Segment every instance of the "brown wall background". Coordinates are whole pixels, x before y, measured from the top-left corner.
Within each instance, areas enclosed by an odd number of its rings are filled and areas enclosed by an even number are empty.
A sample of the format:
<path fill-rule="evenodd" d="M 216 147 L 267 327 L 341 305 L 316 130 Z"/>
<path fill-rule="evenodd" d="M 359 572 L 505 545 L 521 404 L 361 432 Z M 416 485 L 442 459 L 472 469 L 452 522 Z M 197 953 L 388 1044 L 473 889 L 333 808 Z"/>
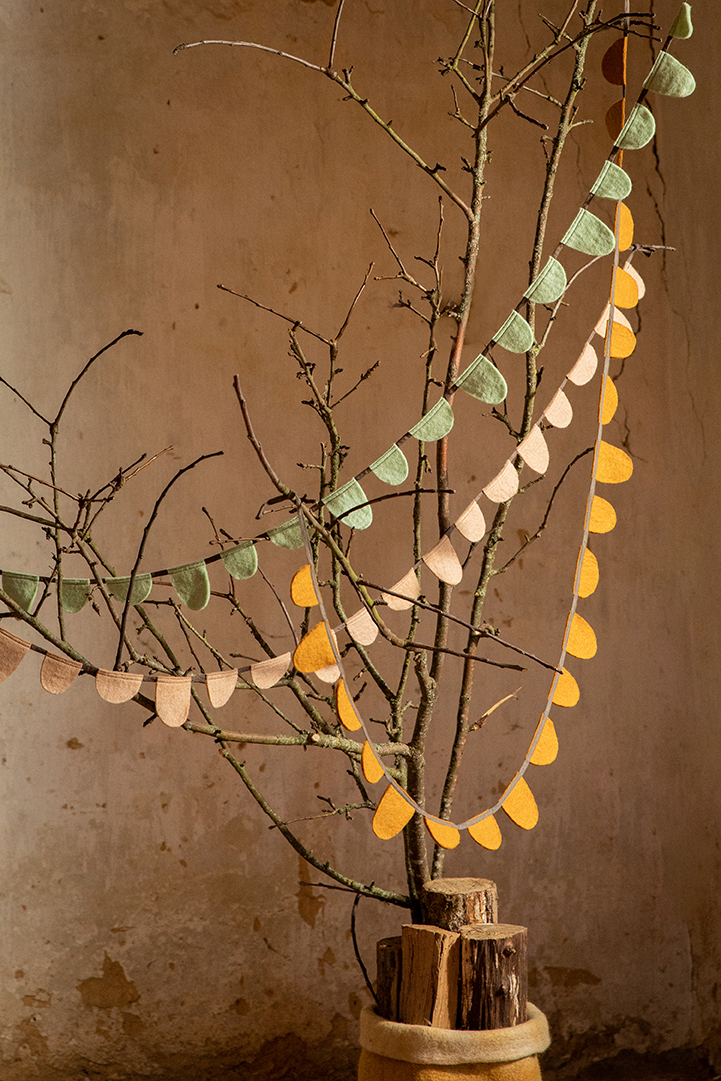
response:
<path fill-rule="evenodd" d="M 338 91 L 316 74 L 256 52 L 215 48 L 172 54 L 175 44 L 200 38 L 254 39 L 324 63 L 334 10 L 327 0 L 120 0 L 114 1 L 0 3 L 2 46 L 2 373 L 48 412 L 87 357 L 127 326 L 143 330 L 99 363 L 73 402 L 62 449 L 66 483 L 80 490 L 97 486 L 140 453 L 175 447 L 122 492 L 102 537 L 119 568 L 128 565 L 150 506 L 178 465 L 218 448 L 226 455 L 189 475 L 167 506 L 148 552 L 148 565 L 172 566 L 209 552 L 204 505 L 230 533 L 253 535 L 255 509 L 271 493 L 246 445 L 230 383 L 239 371 L 261 435 L 282 475 L 301 485 L 297 462 L 316 455 L 320 429 L 297 406 L 298 389 L 282 324 L 216 289 L 219 282 L 272 303 L 324 333 L 337 329 L 371 259 L 382 276 L 395 270 L 367 208 L 373 207 L 406 257 L 431 253 L 435 232 L 437 192 Z M 446 861 L 447 874 L 492 876 L 499 884 L 503 918 L 530 926 L 533 999 L 552 1019 L 556 1066 L 630 1050 L 659 1051 L 717 1040 L 719 854 L 717 372 L 718 21 L 706 3 L 694 8 L 697 33 L 675 52 L 695 73 L 699 88 L 689 101 L 655 98 L 656 143 L 628 157 L 638 239 L 677 249 L 638 265 L 648 285 L 638 349 L 617 379 L 622 403 L 611 436 L 634 456 L 634 478 L 611 494 L 620 524 L 595 544 L 603 579 L 583 610 L 600 638 L 597 659 L 578 663 L 582 703 L 557 721 L 562 750 L 555 765 L 532 776 L 542 820 L 530 835 L 504 823 L 504 844 L 492 855 L 465 841 Z M 368 1000 L 351 952 L 348 895 L 298 884 L 318 880 L 272 831 L 209 742 L 155 724 L 144 730 L 132 707 L 105 706 L 85 679 L 59 700 L 42 691 L 32 655 L 0 692 L 3 794 L 2 1075 L 6 1080 L 210 1076 L 351 1078 L 359 1008 Z M 354 64 L 355 83 L 421 152 L 454 170 L 465 140 L 449 119 L 450 91 L 432 62 L 453 49 L 464 15 L 450 0 L 349 0 L 339 43 L 339 63 Z M 474 357 L 523 291 L 541 160 L 537 130 L 508 115 L 497 132 L 480 282 L 465 359 Z M 419 414 L 412 382 L 425 341 L 411 314 L 395 309 L 396 283 L 370 288 L 347 340 L 347 379 L 380 359 L 382 367 L 347 414 L 354 472 L 381 451 Z M 490 615 L 517 640 L 536 647 L 560 639 L 582 514 L 583 478 L 564 490 L 554 528 L 517 571 L 500 579 Z M 548 237 L 560 238 L 607 152 L 603 116 L 615 92 L 596 75 L 605 44 L 596 41 L 589 53 L 590 93 L 562 170 Z M 288 818 L 317 813 L 316 794 L 348 795 L 342 766 L 297 750 L 246 748 L 246 761 Z M 306 825 L 307 843 L 355 876 L 401 890 L 400 841 L 379 843 L 362 817 Z M 522 694 L 471 766 L 460 798 L 474 808 L 509 778 L 543 700 L 545 680 L 528 673 Z M 459 402 L 452 446 L 459 509 L 510 452 L 478 402 Z M 605 268 L 579 286 L 556 345 L 545 354 L 549 387 L 565 373 L 603 306 Z M 2 388 L 2 459 L 32 471 L 47 466 L 38 426 L 15 397 Z M 405 571 L 409 555 L 391 512 L 379 512 L 359 551 L 391 583 Z M 4 519 L 0 563 L 14 570 L 37 571 L 45 557 L 32 530 Z M 510 60 L 544 37 L 533 6 L 525 1 L 498 16 Z M 575 392 L 576 424 L 552 436 L 553 476 L 566 452 L 588 444 L 594 395 Z M 361 903 L 358 925 L 369 962 L 376 938 L 397 932 L 404 913 Z M 79 647 L 104 664 L 112 643 L 90 611 L 70 618 Z M 203 622 L 229 652 L 244 643 L 238 626 L 210 609 Z M 454 293 L 459 222 L 446 207 L 446 288 Z M 536 523 L 547 487 L 514 512 L 513 539 Z M 271 634 L 285 633 L 257 580 L 246 587 Z M 263 564 L 280 584 L 300 565 L 298 555 L 271 552 Z M 260 723 L 236 693 L 222 722 L 239 730 Z M 634 87 L 649 69 L 648 45 L 636 41 Z M 489 680 L 478 710 L 518 684 Z M 660 0 L 657 22 L 669 25 L 676 4 Z M 543 10 L 555 20 L 563 7 L 553 0 Z M 439 720 L 441 745 L 451 713 Z"/>

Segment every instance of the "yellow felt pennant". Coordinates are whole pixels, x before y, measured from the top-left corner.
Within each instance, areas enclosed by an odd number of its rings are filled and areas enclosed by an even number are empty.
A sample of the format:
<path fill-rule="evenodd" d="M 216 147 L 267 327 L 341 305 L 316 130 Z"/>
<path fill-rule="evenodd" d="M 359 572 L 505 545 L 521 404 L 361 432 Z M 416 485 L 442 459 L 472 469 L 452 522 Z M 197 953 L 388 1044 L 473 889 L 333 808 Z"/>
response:
<path fill-rule="evenodd" d="M 633 241 L 634 229 L 634 224 L 631 212 L 625 203 L 620 203 L 620 220 L 618 245 L 619 251 L 626 251 L 631 245 Z"/>
<path fill-rule="evenodd" d="M 536 472 L 542 474 L 547 471 L 549 463 L 549 450 L 539 425 L 535 424 L 531 429 L 528 435 L 517 447 L 517 452 L 526 464 Z"/>
<path fill-rule="evenodd" d="M 572 620 L 566 649 L 569 654 L 580 659 L 591 659 L 597 653 L 597 642 L 595 633 L 589 623 L 576 612 Z"/>
<path fill-rule="evenodd" d="M 545 722 L 541 735 L 532 755 L 529 761 L 534 765 L 543 765 L 550 764 L 556 759 L 558 751 L 558 741 L 555 727 L 549 716 Z"/>
<path fill-rule="evenodd" d="M 556 393 L 544 412 L 545 419 L 553 426 L 559 428 L 567 427 L 571 422 L 573 415 L 572 407 L 568 398 L 563 391 L 559 389 Z"/>
<path fill-rule="evenodd" d="M 533 829 L 538 822 L 538 808 L 532 792 L 524 778 L 520 777 L 509 791 L 502 804 L 502 808 L 515 824 L 526 830 Z"/>
<path fill-rule="evenodd" d="M 517 492 L 519 484 L 518 473 L 511 462 L 507 461 L 499 473 L 482 489 L 483 493 L 491 502 L 500 503 L 507 501 Z"/>
<path fill-rule="evenodd" d="M 422 557 L 423 561 L 436 577 L 447 584 L 454 585 L 459 584 L 463 576 L 463 569 L 456 553 L 447 535 L 444 535 L 433 548 Z"/>
<path fill-rule="evenodd" d="M 378 634 L 378 627 L 367 610 L 363 608 L 347 619 L 345 624 L 345 628 L 354 641 L 362 645 L 369 645 L 374 642 Z"/>
<path fill-rule="evenodd" d="M 630 478 L 633 472 L 633 463 L 629 455 L 621 449 L 602 441 L 600 447 L 596 476 L 597 481 L 604 483 L 623 483 Z"/>
<path fill-rule="evenodd" d="M 605 382 L 603 408 L 601 414 L 601 424 L 606 426 L 613 418 L 618 406 L 618 395 L 614 381 L 607 375 Z"/>
<path fill-rule="evenodd" d="M 103 700 L 116 704 L 124 703 L 131 700 L 138 692 L 142 686 L 143 678 L 142 673 L 132 673 L 99 669 L 94 680 L 99 695 Z"/>
<path fill-rule="evenodd" d="M 82 664 L 73 660 L 69 657 L 47 653 L 41 667 L 40 679 L 42 687 L 51 694 L 60 694 L 69 689 L 81 670 Z"/>
<path fill-rule="evenodd" d="M 336 684 L 335 691 L 335 706 L 337 715 L 344 727 L 350 731 L 355 731 L 361 728 L 361 724 L 357 717 L 345 686 L 344 680 L 341 677 Z"/>
<path fill-rule="evenodd" d="M 624 101 L 621 99 L 613 104 L 606 113 L 605 120 L 607 130 L 609 135 L 615 144 L 616 141 L 624 125 Z"/>
<path fill-rule="evenodd" d="M 613 85 L 623 85 L 626 80 L 625 76 L 626 66 L 626 37 L 620 37 L 606 50 L 601 63 L 601 70 L 605 80 Z"/>
<path fill-rule="evenodd" d="M 614 319 L 611 332 L 610 351 L 610 356 L 617 359 L 624 359 L 630 356 L 633 352 L 636 346 L 636 338 L 632 330 L 624 326 L 618 321 Z"/>
<path fill-rule="evenodd" d="M 325 623 L 321 621 L 312 628 L 301 640 L 293 653 L 293 663 L 298 672 L 311 673 L 335 664 L 335 656 Z"/>
<path fill-rule="evenodd" d="M 615 284 L 613 296 L 615 307 L 628 309 L 636 306 L 640 298 L 638 282 L 634 276 L 625 269 L 618 268 L 615 279 Z"/>
<path fill-rule="evenodd" d="M 310 564 L 306 564 L 297 571 L 292 578 L 290 590 L 292 602 L 299 607 L 304 608 L 313 607 L 319 603 L 314 587 L 313 582 Z"/>
<path fill-rule="evenodd" d="M 373 833 L 380 839 L 389 839 L 397 835 L 407 824 L 413 816 L 415 808 L 390 784 L 378 804 L 372 822 Z"/>
<path fill-rule="evenodd" d="M 585 598 L 591 595 L 595 590 L 598 584 L 599 578 L 599 567 L 598 562 L 594 554 L 588 549 L 586 549 L 583 558 L 579 583 L 579 589 L 578 594 L 580 598 Z"/>
<path fill-rule="evenodd" d="M 363 745 L 361 756 L 361 763 L 363 772 L 366 779 L 371 784 L 377 783 L 384 775 L 384 771 L 382 766 L 375 754 L 368 740 L 366 740 Z"/>
<path fill-rule="evenodd" d="M 477 502 L 474 499 L 454 523 L 456 528 L 466 540 L 472 543 L 476 543 L 482 539 L 486 531 L 486 525 L 484 516 Z"/>
<path fill-rule="evenodd" d="M 169 675 L 162 675 L 157 677 L 155 699 L 156 712 L 163 723 L 170 727 L 181 727 L 188 718 L 190 706 L 192 681 L 190 676 L 180 677 Z"/>
<path fill-rule="evenodd" d="M 615 527 L 617 519 L 615 510 L 611 504 L 606 500 L 599 496 L 594 496 L 592 501 L 591 512 L 589 522 L 589 531 L 593 533 L 605 533 L 610 531 Z"/>
<path fill-rule="evenodd" d="M 578 685 L 572 674 L 564 668 L 556 686 L 552 701 L 554 705 L 570 708 L 574 706 L 578 703 L 580 697 L 580 693 Z"/>
<path fill-rule="evenodd" d="M 501 832 L 494 815 L 488 815 L 487 817 L 468 827 L 468 832 L 472 839 L 481 846 L 489 850 L 496 850 L 500 847 L 502 840 Z"/>
<path fill-rule="evenodd" d="M 283 676 L 287 670 L 291 660 L 291 656 L 289 652 L 251 665 L 250 674 L 252 682 L 260 689 L 268 689 L 276 684 Z"/>
<path fill-rule="evenodd" d="M 577 386 L 585 385 L 594 375 L 597 369 L 598 361 L 597 355 L 592 345 L 587 343 L 573 367 L 568 373 L 568 379 Z"/>
<path fill-rule="evenodd" d="M 210 703 L 215 708 L 220 708 L 228 702 L 236 687 L 238 673 L 236 668 L 230 670 L 211 672 L 206 675 L 206 689 Z"/>
<path fill-rule="evenodd" d="M 382 598 L 392 610 L 401 611 L 412 607 L 413 602 L 420 594 L 420 587 L 415 570 L 411 569 L 401 580 L 391 587 L 393 593 L 402 594 L 401 598 L 387 593 L 382 593 Z"/>
<path fill-rule="evenodd" d="M 26 655 L 30 648 L 30 643 L 23 640 L 0 626 L 0 683 L 9 677 L 16 669 Z"/>
<path fill-rule="evenodd" d="M 452 849 L 457 847 L 460 841 L 460 831 L 455 827 L 450 824 L 437 822 L 429 818 L 425 818 L 425 824 L 434 841 L 441 847 L 445 849 Z"/>

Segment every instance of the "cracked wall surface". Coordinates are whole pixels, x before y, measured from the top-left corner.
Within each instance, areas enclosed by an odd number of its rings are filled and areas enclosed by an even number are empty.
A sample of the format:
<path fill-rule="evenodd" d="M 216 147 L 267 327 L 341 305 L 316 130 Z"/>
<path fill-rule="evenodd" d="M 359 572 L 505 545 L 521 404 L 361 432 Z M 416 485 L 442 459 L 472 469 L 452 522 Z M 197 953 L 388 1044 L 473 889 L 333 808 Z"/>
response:
<path fill-rule="evenodd" d="M 237 370 L 279 468 L 301 484 L 295 463 L 317 452 L 318 430 L 290 422 L 298 395 L 284 327 L 217 289 L 218 282 L 251 294 L 326 332 L 338 327 L 371 259 L 379 276 L 396 273 L 368 207 L 408 258 L 433 250 L 437 193 L 329 83 L 273 57 L 221 48 L 172 53 L 179 42 L 211 37 L 256 39 L 323 63 L 334 18 L 332 0 L 110 0 L 0 2 L 2 45 L 2 372 L 48 409 L 88 356 L 127 326 L 144 331 L 90 376 L 75 400 L 61 454 L 70 483 L 84 491 L 142 453 L 175 448 L 123 491 L 123 509 L 102 541 L 113 545 L 118 565 L 128 564 L 159 488 L 181 463 L 221 447 L 226 457 L 187 478 L 150 543 L 149 563 L 170 567 L 208 552 L 206 506 L 222 525 L 243 534 L 269 492 L 245 448 L 231 384 Z M 466 839 L 446 860 L 448 875 L 486 875 L 498 881 L 502 919 L 529 925 L 531 998 L 550 1018 L 555 1043 L 547 1058 L 548 1078 L 611 1056 L 718 1045 L 719 896 L 718 505 L 717 211 L 719 71 L 720 24 L 709 5 L 697 5 L 697 33 L 681 47 L 699 87 L 687 102 L 656 98 L 657 141 L 627 158 L 638 239 L 676 249 L 637 264 L 647 283 L 637 352 L 615 370 L 621 405 L 609 436 L 634 457 L 634 478 L 612 494 L 619 526 L 596 544 L 602 583 L 583 611 L 598 634 L 599 652 L 580 673 L 581 704 L 557 720 L 561 750 L 557 763 L 533 776 L 542 819 L 530 835 L 505 824 L 501 850 L 486 854 Z M 3 877 L 0 944 L 0 1076 L 3 1081 L 276 1079 L 350 1081 L 357 1054 L 358 1015 L 369 999 L 352 954 L 349 895 L 322 889 L 319 877 L 269 826 L 210 743 L 102 702 L 87 679 L 57 699 L 41 690 L 34 656 L 0 690 Z M 392 117 L 408 139 L 448 166 L 466 151 L 447 116 L 453 100 L 432 62 L 451 47 L 464 13 L 450 0 L 348 0 L 338 53 L 383 117 Z M 471 360 L 523 291 L 542 159 L 538 130 L 506 116 L 494 152 L 477 303 L 466 347 Z M 411 314 L 396 310 L 396 282 L 369 289 L 348 343 L 347 369 L 360 372 L 379 359 L 382 394 L 357 398 L 353 469 L 396 437 L 399 417 L 417 409 L 403 394 L 425 345 Z M 490 614 L 502 630 L 533 646 L 561 638 L 581 519 L 584 480 L 579 476 L 565 487 L 552 532 L 496 583 Z M 248 747 L 242 753 L 255 779 L 289 820 L 318 815 L 323 795 L 341 804 L 350 790 L 344 766 L 309 749 Z M 313 819 L 301 827 L 307 845 L 358 878 L 403 890 L 401 843 L 375 841 L 365 812 L 351 821 Z M 603 116 L 615 90 L 599 80 L 585 104 L 559 176 L 548 236 L 560 237 L 607 153 Z M 480 756 L 459 786 L 459 802 L 479 810 L 512 776 L 518 748 L 541 710 L 547 682 L 531 672 L 498 728 L 499 752 Z M 557 346 L 545 353 L 542 391 L 567 370 L 604 305 L 607 273 L 599 267 L 570 304 Z M 21 403 L 1 387 L 0 460 L 44 471 L 47 453 Z M 456 441 L 458 500 L 477 489 L 507 448 L 500 430 L 480 456 L 475 440 Z M 408 550 L 379 513 L 364 558 L 390 581 L 404 571 Z M 3 523 L 0 565 L 33 572 L 43 556 L 29 527 Z M 397 933 L 405 915 L 360 902 L 359 943 L 370 968 L 375 939 Z M 498 22 L 516 56 L 539 35 L 536 6 L 522 0 Z M 578 394 L 576 425 L 551 435 L 554 462 L 593 432 L 594 403 Z M 108 664 L 113 646 L 90 611 L 72 617 L 81 649 Z M 247 592 L 279 642 L 286 630 L 256 579 Z M 208 609 L 207 628 L 233 652 L 241 632 Z M 512 522 L 510 537 L 523 541 L 544 503 L 542 495 Z M 241 730 L 256 719 L 237 693 L 222 722 Z M 479 402 L 458 402 L 455 436 L 478 422 Z M 648 66 L 648 46 L 640 42 L 631 56 L 636 87 Z M 270 567 L 280 583 L 301 563 L 292 552 Z M 450 253 L 463 230 L 448 206 L 444 233 Z M 512 684 L 489 677 L 488 703 L 519 686 Z M 677 5 L 659 0 L 656 22 L 668 26 Z M 445 288 L 451 298 L 460 280 L 450 257 Z M 604 45 L 588 52 L 594 80 Z"/>

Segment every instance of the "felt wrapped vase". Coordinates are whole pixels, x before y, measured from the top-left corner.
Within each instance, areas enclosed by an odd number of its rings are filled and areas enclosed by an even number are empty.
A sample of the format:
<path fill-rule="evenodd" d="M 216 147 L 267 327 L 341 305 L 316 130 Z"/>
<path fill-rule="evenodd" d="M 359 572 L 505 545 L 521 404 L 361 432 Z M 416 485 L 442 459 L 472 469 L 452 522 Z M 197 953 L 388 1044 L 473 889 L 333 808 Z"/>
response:
<path fill-rule="evenodd" d="M 459 1079 L 482 1079 L 486 1081 L 541 1081 L 541 1072 L 537 1056 L 549 1046 L 550 1038 L 546 1016 L 528 1002 L 528 1021 L 513 1027 L 481 1031 L 462 1031 L 403 1024 L 382 1019 L 371 1005 L 362 1011 L 360 1038 L 362 1048 L 358 1073 L 359 1081 L 455 1081 Z"/>

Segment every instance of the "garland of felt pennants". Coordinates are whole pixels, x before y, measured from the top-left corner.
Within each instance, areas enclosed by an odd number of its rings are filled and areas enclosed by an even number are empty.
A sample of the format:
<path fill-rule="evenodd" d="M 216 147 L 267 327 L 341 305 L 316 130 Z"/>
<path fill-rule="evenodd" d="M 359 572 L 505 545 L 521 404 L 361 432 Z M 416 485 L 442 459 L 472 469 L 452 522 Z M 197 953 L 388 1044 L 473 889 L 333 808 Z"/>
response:
<path fill-rule="evenodd" d="M 558 301 L 568 285 L 565 270 L 556 257 L 564 246 L 591 255 L 615 254 L 610 301 L 580 355 L 531 432 L 431 550 L 382 598 L 392 610 L 409 609 L 420 595 L 418 568 L 422 562 L 441 580 L 455 586 L 464 572 L 449 536 L 455 531 L 475 545 L 487 532 L 480 502 L 483 497 L 496 504 L 509 500 L 519 488 L 515 456 L 539 474 L 546 472 L 550 456 L 541 426 L 566 427 L 574 414 L 564 390 L 567 381 L 580 386 L 592 380 L 599 362 L 591 343 L 595 333 L 605 338 L 597 436 L 581 546 L 575 574 L 573 596 L 558 663 L 543 712 L 522 765 L 495 805 L 457 825 L 427 814 L 391 776 L 373 750 L 369 733 L 347 690 L 335 631 L 330 628 L 312 561 L 303 511 L 265 534 L 204 560 L 135 576 L 130 604 L 137 605 L 149 597 L 153 578 L 168 575 L 182 602 L 194 610 L 205 608 L 211 594 L 206 564 L 220 560 L 236 580 L 251 578 L 258 568 L 255 541 L 267 539 L 284 548 L 305 547 L 310 560 L 293 578 L 290 597 L 302 608 L 318 605 L 322 618 L 293 651 L 243 668 L 200 675 L 148 675 L 100 669 L 48 651 L 0 628 L 0 682 L 14 672 L 29 650 L 44 654 L 40 683 L 51 694 L 66 691 L 81 671 L 93 674 L 100 697 L 115 703 L 130 701 L 145 683 L 155 682 L 156 711 L 163 722 L 177 728 L 188 718 L 192 683 L 205 683 L 210 703 L 217 708 L 229 701 L 240 675 L 248 672 L 256 687 L 266 690 L 281 680 L 290 666 L 335 684 L 336 711 L 342 724 L 351 731 L 363 730 L 362 769 L 370 784 L 385 777 L 388 784 L 374 815 L 373 830 L 382 839 L 397 835 L 416 812 L 421 813 L 434 840 L 443 847 L 455 848 L 464 829 L 484 848 L 496 849 L 502 837 L 494 815 L 501 807 L 517 825 L 530 830 L 539 818 L 536 803 L 524 776 L 529 765 L 546 765 L 555 759 L 559 742 L 550 715 L 551 706 L 573 707 L 581 695 L 576 680 L 563 666 L 567 654 L 584 660 L 596 654 L 596 638 L 591 626 L 576 612 L 578 601 L 594 592 L 599 578 L 598 562 L 588 547 L 589 533 L 606 533 L 615 527 L 616 515 L 610 503 L 595 494 L 596 483 L 622 483 L 632 475 L 632 461 L 625 452 L 602 440 L 603 428 L 614 416 L 619 397 L 608 373 L 611 358 L 627 358 L 635 347 L 635 335 L 620 308 L 633 308 L 644 294 L 644 283 L 629 261 L 621 269 L 618 254 L 631 246 L 634 222 L 623 201 L 631 191 L 631 180 L 619 165 L 624 151 L 646 146 L 655 132 L 655 120 L 643 102 L 649 91 L 683 98 L 696 87 L 692 74 L 667 51 L 672 38 L 689 38 L 693 30 L 689 3 L 684 3 L 626 121 L 624 98 L 610 109 L 606 121 L 615 143 L 585 202 L 546 265 L 484 350 L 461 374 L 443 397 L 377 460 L 323 500 L 332 515 L 353 528 L 364 529 L 372 523 L 372 512 L 359 481 L 371 472 L 387 484 L 401 484 L 408 475 L 408 462 L 400 448 L 411 436 L 424 443 L 444 438 L 453 427 L 454 415 L 447 397 L 458 388 L 489 404 L 498 405 L 507 395 L 505 378 L 486 355 L 496 344 L 511 352 L 524 353 L 534 345 L 532 329 L 518 311 L 525 301 L 548 304 Z M 29 611 L 43 577 L 3 571 L 2 588 L 19 609 Z M 603 58 L 602 71 L 609 83 L 626 86 L 626 37 L 615 41 Z M 91 594 L 90 579 L 62 579 L 59 600 L 66 611 L 80 612 Z M 371 645 L 379 632 L 370 612 L 362 608 L 341 625 L 358 644 Z M 594 197 L 611 198 L 617 202 L 615 233 L 586 209 Z M 131 581 L 130 576 L 104 580 L 110 594 L 125 604 Z"/>

